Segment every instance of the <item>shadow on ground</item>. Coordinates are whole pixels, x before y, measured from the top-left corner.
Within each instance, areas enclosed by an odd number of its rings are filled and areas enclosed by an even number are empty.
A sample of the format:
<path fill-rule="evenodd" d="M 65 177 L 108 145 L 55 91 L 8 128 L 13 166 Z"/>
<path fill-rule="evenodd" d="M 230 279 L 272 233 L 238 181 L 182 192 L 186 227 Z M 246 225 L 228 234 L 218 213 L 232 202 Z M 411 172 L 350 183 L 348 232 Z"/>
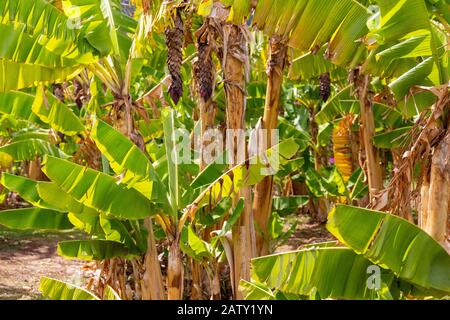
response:
<path fill-rule="evenodd" d="M 40 299 L 39 287 L 40 277 L 47 276 L 70 282 L 81 278 L 81 267 L 85 262 L 77 260 L 68 260 L 61 257 L 57 254 L 57 245 L 58 241 L 65 240 L 78 239 L 83 238 L 81 234 L 73 231 L 65 232 L 41 232 L 10 230 L 0 227 L 0 300 L 15 300 Z"/>

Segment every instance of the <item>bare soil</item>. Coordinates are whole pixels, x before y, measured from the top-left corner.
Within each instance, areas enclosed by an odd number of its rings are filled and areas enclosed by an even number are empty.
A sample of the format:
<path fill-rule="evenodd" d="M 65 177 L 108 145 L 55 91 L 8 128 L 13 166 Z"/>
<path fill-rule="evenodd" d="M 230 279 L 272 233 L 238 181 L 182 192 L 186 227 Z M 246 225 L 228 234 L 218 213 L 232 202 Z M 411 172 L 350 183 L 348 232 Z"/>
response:
<path fill-rule="evenodd" d="M 286 242 L 276 247 L 275 252 L 278 253 L 302 249 L 306 245 L 335 240 L 337 239 L 331 235 L 326 228 L 325 224 L 314 221 L 309 215 L 302 215 L 304 214 L 297 216 L 296 215 L 295 219 L 298 223 L 296 229 Z"/>
<path fill-rule="evenodd" d="M 50 233 L 22 231 L 12 231 L 4 229 L 0 226 L 0 300 L 17 300 L 40 299 L 39 284 L 41 276 L 46 276 L 73 283 L 79 283 L 83 281 L 83 275 L 81 267 L 84 265 L 84 261 L 74 260 L 68 260 L 63 258 L 58 255 L 56 250 L 58 241 L 75 239 L 80 236 L 74 232 Z"/>

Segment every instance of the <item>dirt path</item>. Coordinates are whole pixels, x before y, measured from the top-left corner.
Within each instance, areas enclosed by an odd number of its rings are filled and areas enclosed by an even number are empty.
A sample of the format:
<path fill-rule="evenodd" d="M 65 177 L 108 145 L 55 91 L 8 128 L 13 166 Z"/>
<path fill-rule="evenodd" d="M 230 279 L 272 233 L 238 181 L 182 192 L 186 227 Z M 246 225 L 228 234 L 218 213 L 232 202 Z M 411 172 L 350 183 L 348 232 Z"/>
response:
<path fill-rule="evenodd" d="M 305 245 L 329 241 L 336 240 L 328 231 L 325 227 L 325 225 L 314 221 L 310 216 L 306 215 L 300 215 L 294 218 L 299 222 L 296 229 L 286 243 L 280 245 L 276 248 L 275 252 L 279 253 L 289 251 L 297 250 L 302 249 Z"/>
<path fill-rule="evenodd" d="M 84 261 L 70 260 L 64 259 L 57 254 L 56 249 L 58 241 L 65 240 L 76 239 L 78 235 L 72 232 L 66 233 L 45 233 L 8 231 L 4 229 L 0 229 L 0 300 L 23 299 L 39 299 L 41 296 L 38 289 L 41 276 L 47 276 L 73 283 L 81 283 L 84 278 L 80 267 L 84 265 Z"/>

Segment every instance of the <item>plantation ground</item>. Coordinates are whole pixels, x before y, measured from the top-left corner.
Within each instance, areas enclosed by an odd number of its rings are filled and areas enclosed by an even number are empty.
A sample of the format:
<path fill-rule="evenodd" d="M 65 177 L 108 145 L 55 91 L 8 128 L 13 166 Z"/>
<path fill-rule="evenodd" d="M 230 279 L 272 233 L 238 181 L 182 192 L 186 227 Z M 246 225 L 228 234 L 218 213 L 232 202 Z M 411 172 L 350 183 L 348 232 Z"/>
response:
<path fill-rule="evenodd" d="M 80 238 L 80 234 L 76 232 L 64 232 L 54 233 L 14 231 L 5 229 L 0 226 L 0 300 L 19 299 L 40 299 L 39 287 L 40 276 L 46 276 L 76 284 L 84 284 L 87 271 L 82 269 L 86 262 L 75 260 L 67 260 L 58 255 L 56 249 L 58 241 Z M 300 249 L 306 244 L 317 243 L 334 239 L 326 230 L 324 225 L 315 222 L 308 216 L 302 215 L 297 218 L 298 222 L 296 230 L 288 240 L 277 247 L 276 252 L 282 252 Z"/>
<path fill-rule="evenodd" d="M 325 227 L 325 225 L 314 221 L 310 216 L 306 215 L 301 215 L 297 217 L 298 223 L 295 232 L 291 236 L 285 243 L 278 246 L 275 251 L 277 253 L 301 249 L 306 245 L 328 241 L 335 240 L 335 238 L 329 233 Z"/>
<path fill-rule="evenodd" d="M 84 264 L 84 261 L 68 260 L 61 257 L 56 253 L 57 242 L 61 240 L 66 240 L 75 239 L 78 234 L 74 232 L 66 233 L 48 233 L 28 232 L 5 230 L 0 225 L 0 300 L 31 299 L 36 299 L 40 297 L 39 289 L 40 276 L 47 276 L 75 283 L 78 283 L 83 280 L 83 273 L 81 268 Z"/>

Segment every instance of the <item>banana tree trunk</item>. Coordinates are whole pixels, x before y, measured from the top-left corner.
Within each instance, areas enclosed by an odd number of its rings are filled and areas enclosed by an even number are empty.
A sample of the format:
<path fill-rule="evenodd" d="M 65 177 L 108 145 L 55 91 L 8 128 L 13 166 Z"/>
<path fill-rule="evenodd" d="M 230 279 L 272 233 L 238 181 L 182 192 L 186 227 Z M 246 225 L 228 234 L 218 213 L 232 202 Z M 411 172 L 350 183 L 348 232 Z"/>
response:
<path fill-rule="evenodd" d="M 213 138 L 207 132 L 214 128 L 214 123 L 216 111 L 214 102 L 212 96 L 214 88 L 215 70 L 215 65 L 212 59 L 212 52 L 213 48 L 211 43 L 214 32 L 209 29 L 209 20 L 207 19 L 204 25 L 196 32 L 197 40 L 197 59 L 193 66 L 194 75 L 197 92 L 199 99 L 198 103 L 200 111 L 200 170 L 204 170 L 210 162 L 218 154 L 207 154 L 208 147 L 212 142 L 209 140 Z M 192 263 L 191 274 L 192 280 L 191 299 L 195 300 L 199 300 L 203 298 L 202 281 L 206 272 L 202 265 L 193 259 Z M 210 233 L 214 227 L 209 227 L 201 233 L 202 239 L 208 242 Z"/>
<path fill-rule="evenodd" d="M 273 146 L 271 131 L 277 129 L 278 123 L 278 118 L 280 95 L 283 79 L 283 71 L 285 66 L 287 47 L 279 36 L 275 35 L 270 40 L 270 56 L 268 61 L 267 72 L 268 77 L 267 84 L 266 96 L 264 113 L 262 123 L 262 129 L 265 129 L 265 140 L 267 143 L 267 149 Z M 270 238 L 267 230 L 271 212 L 273 189 L 273 176 L 268 176 L 255 186 L 254 193 L 253 211 L 255 215 L 255 220 L 260 232 L 256 232 L 256 247 L 257 255 L 261 256 L 269 253 L 269 243 Z"/>
<path fill-rule="evenodd" d="M 203 170 L 208 164 L 204 156 L 204 152 L 210 142 L 208 138 L 211 137 L 205 137 L 205 133 L 214 126 L 215 112 L 215 106 L 212 98 L 212 94 L 214 89 L 215 67 L 212 57 L 212 52 L 213 48 L 211 44 L 213 40 L 214 32 L 209 29 L 209 20 L 207 20 L 203 26 L 196 32 L 197 39 L 197 54 L 198 58 L 194 64 L 194 73 L 198 96 L 199 96 L 199 104 L 201 124 L 201 130 L 200 137 L 201 141 L 200 152 L 200 169 Z"/>
<path fill-rule="evenodd" d="M 318 145 L 318 141 L 319 127 L 315 119 L 315 115 L 316 115 L 314 106 L 313 105 L 309 108 L 310 110 L 310 117 L 309 121 L 311 130 L 312 143 L 317 147 L 313 150 L 315 170 L 319 172 L 319 170 L 327 165 L 326 154 L 326 149 L 323 147 Z M 317 206 L 314 205 L 315 208 L 313 216 L 314 219 L 320 222 L 326 221 L 327 215 L 329 211 L 330 207 L 330 202 L 326 196 L 317 199 Z"/>
<path fill-rule="evenodd" d="M 41 169 L 41 162 L 39 157 L 37 157 L 36 160 L 33 160 L 29 161 L 28 173 L 28 177 L 31 179 L 39 181 L 44 179 L 46 177 L 45 176 Z"/>
<path fill-rule="evenodd" d="M 421 224 L 423 229 L 433 237 L 437 241 L 444 245 L 447 226 L 447 222 L 450 198 L 449 190 L 450 184 L 450 130 L 447 130 L 447 134 L 436 148 L 432 157 L 431 167 L 428 192 L 422 200 Z"/>
<path fill-rule="evenodd" d="M 430 189 L 429 175 L 427 174 L 423 179 L 420 191 L 420 213 L 418 217 L 418 225 L 424 230 L 427 224 L 428 215 L 429 201 L 429 187 Z"/>
<path fill-rule="evenodd" d="M 144 300 L 164 300 L 164 288 L 163 279 L 157 253 L 156 244 L 153 231 L 152 222 L 151 218 L 146 218 L 144 223 L 148 231 L 147 246 L 147 252 L 145 256 L 145 270 L 143 275 L 142 298 Z"/>
<path fill-rule="evenodd" d="M 379 191 L 383 189 L 382 173 L 378 151 L 372 143 L 375 130 L 373 110 L 372 109 L 372 103 L 368 95 L 370 80 L 370 75 L 357 74 L 356 88 L 358 93 L 358 97 L 360 101 L 360 111 L 362 130 L 362 140 L 365 150 L 370 199 L 373 200 Z"/>
<path fill-rule="evenodd" d="M 215 266 L 213 266 L 213 276 L 211 282 L 211 300 L 221 300 L 221 293 L 220 276 L 220 272 L 219 263 L 215 263 Z"/>
<path fill-rule="evenodd" d="M 200 104 L 201 129 L 201 142 L 200 151 L 201 157 L 200 166 L 200 170 L 204 170 L 209 163 L 205 157 L 205 152 L 211 142 L 208 137 L 205 136 L 205 133 L 209 130 L 213 128 L 214 124 L 215 110 L 213 101 L 210 99 L 207 101 L 202 101 Z M 218 156 L 216 155 L 210 155 L 213 156 Z"/>
<path fill-rule="evenodd" d="M 193 259 L 191 259 L 191 275 L 192 281 L 190 297 L 191 300 L 202 300 L 203 296 L 202 291 L 202 268 L 201 264 Z"/>
<path fill-rule="evenodd" d="M 161 271 L 161 267 L 158 258 L 156 243 L 154 236 L 153 227 L 151 218 L 145 218 L 144 224 L 148 232 L 147 239 L 147 251 L 144 258 L 145 270 L 143 275 L 142 296 L 142 300 L 162 300 L 165 298 L 164 289 L 164 283 Z M 134 128 L 134 124 L 131 112 L 132 108 L 130 98 L 124 99 L 126 107 L 125 112 L 123 116 L 126 120 L 125 132 L 132 142 L 138 146 L 146 154 L 145 146 L 143 139 L 139 132 Z"/>
<path fill-rule="evenodd" d="M 244 26 L 237 26 L 225 23 L 223 25 L 223 31 L 226 47 L 224 48 L 225 54 L 223 61 L 224 83 L 225 83 L 227 127 L 229 133 L 228 138 L 231 137 L 230 146 L 234 164 L 246 157 L 246 155 L 239 154 L 239 139 L 235 135 L 239 135 L 240 130 L 245 130 L 245 80 L 244 69 L 247 70 L 248 60 L 249 58 Z M 235 290 L 235 299 L 243 299 L 242 295 L 238 291 L 239 283 L 240 279 L 250 280 L 250 260 L 254 255 L 253 220 L 251 203 L 251 193 L 249 188 L 242 188 L 239 196 L 243 197 L 245 202 L 244 210 L 239 220 L 232 229 L 233 239 L 234 273 L 234 277 L 233 281 Z"/>
<path fill-rule="evenodd" d="M 131 260 L 131 261 L 133 273 L 135 293 L 135 296 L 137 300 L 142 300 L 142 274 L 140 266 L 141 266 L 142 261 L 139 257 L 137 258 Z"/>
<path fill-rule="evenodd" d="M 168 300 L 183 300 L 184 284 L 184 269 L 181 251 L 178 237 L 171 242 L 169 249 L 168 261 L 167 280 Z"/>

